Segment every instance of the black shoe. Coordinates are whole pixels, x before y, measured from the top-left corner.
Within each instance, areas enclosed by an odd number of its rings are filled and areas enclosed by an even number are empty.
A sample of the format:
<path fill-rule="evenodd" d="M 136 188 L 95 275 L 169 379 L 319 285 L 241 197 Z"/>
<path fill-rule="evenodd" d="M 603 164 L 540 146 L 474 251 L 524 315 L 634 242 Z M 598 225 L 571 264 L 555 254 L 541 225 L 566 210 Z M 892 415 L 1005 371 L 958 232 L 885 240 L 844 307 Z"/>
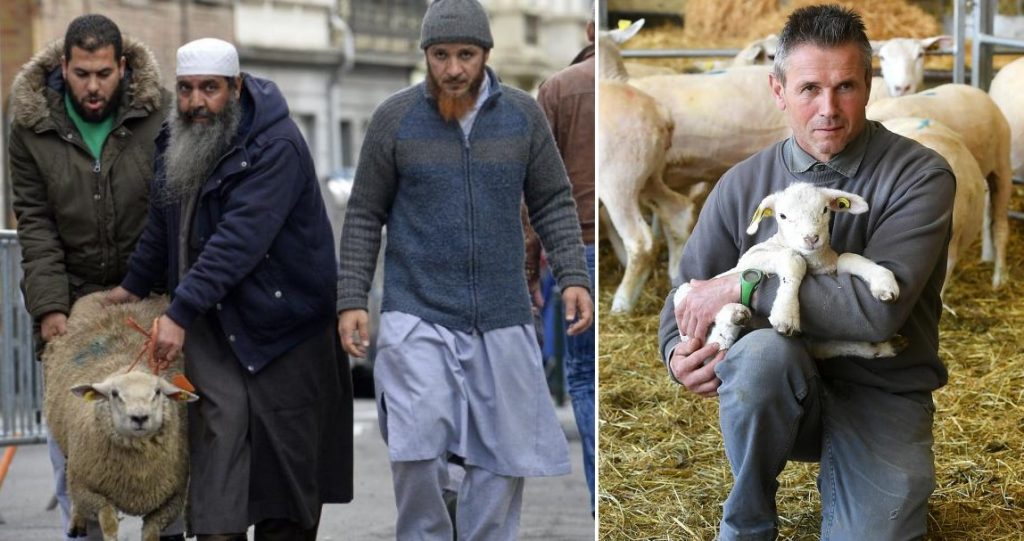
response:
<path fill-rule="evenodd" d="M 185 537 L 184 534 L 176 534 L 174 535 L 160 536 L 158 541 L 185 541 Z"/>

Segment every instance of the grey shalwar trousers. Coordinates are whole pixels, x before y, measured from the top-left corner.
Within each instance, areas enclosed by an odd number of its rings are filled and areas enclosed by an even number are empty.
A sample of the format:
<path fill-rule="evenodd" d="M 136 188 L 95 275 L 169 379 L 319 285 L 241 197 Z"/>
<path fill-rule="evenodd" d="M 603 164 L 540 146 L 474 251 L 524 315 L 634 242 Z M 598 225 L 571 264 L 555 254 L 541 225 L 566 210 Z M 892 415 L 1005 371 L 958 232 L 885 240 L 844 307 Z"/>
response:
<path fill-rule="evenodd" d="M 801 339 L 783 337 L 770 328 L 753 331 L 736 343 L 716 369 L 719 380 L 720 422 L 727 455 L 735 483 L 725 503 L 719 538 L 723 540 L 773 540 L 777 533 L 775 497 L 778 486 L 776 479 L 789 460 L 820 461 L 818 489 L 822 499 L 821 541 L 901 541 L 920 538 L 926 533 L 927 502 L 935 483 L 932 429 L 934 406 L 929 392 L 900 395 L 846 382 L 822 380 Z"/>

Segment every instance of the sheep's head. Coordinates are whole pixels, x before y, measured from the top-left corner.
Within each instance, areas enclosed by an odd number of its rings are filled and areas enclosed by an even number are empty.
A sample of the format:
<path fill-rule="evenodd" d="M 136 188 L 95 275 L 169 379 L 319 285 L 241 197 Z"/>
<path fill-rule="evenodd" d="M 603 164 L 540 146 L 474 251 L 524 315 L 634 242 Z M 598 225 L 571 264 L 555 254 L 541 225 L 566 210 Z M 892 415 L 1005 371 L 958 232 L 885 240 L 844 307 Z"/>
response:
<path fill-rule="evenodd" d="M 643 27 L 645 20 L 639 19 L 627 27 L 610 31 L 603 31 L 598 34 L 596 43 L 598 55 L 598 71 L 599 79 L 606 80 L 628 80 L 628 75 L 624 66 L 620 49 L 621 45 L 633 37 Z"/>
<path fill-rule="evenodd" d="M 163 424 L 164 405 L 168 399 L 179 401 L 191 402 L 198 399 L 197 395 L 181 389 L 164 379 L 144 372 L 134 371 L 127 373 L 120 373 L 110 376 L 100 383 L 77 385 L 70 390 L 75 394 L 88 400 L 104 400 L 108 402 L 114 431 L 122 436 L 130 438 L 145 438 L 159 431 Z"/>
<path fill-rule="evenodd" d="M 920 90 L 923 83 L 924 73 L 923 63 L 925 51 L 943 46 L 952 46 L 952 37 L 943 35 L 924 39 L 896 38 L 881 42 L 872 42 L 872 46 L 880 60 L 881 72 L 890 95 L 896 97 L 915 93 Z"/>
<path fill-rule="evenodd" d="M 816 252 L 829 245 L 829 224 L 832 212 L 842 212 L 858 214 L 868 211 L 868 205 L 862 197 L 845 191 L 818 187 L 805 183 L 797 183 L 791 185 L 784 190 L 765 197 L 755 212 L 753 220 L 747 230 L 748 235 L 756 233 L 761 219 L 767 216 L 774 216 L 778 224 L 778 235 L 785 245 L 805 255 Z"/>

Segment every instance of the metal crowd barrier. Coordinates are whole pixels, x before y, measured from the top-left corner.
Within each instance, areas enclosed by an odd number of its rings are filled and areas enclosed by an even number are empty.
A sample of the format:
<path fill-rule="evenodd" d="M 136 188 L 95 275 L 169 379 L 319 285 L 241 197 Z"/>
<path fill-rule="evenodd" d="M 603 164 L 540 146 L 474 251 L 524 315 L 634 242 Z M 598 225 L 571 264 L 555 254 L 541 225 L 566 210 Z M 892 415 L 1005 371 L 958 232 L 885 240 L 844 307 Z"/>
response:
<path fill-rule="evenodd" d="M 32 321 L 25 307 L 19 284 L 21 279 L 20 250 L 15 231 L 0 229 L 0 446 L 46 442 L 46 430 L 42 415 L 43 400 L 41 364 L 35 361 L 32 340 Z"/>

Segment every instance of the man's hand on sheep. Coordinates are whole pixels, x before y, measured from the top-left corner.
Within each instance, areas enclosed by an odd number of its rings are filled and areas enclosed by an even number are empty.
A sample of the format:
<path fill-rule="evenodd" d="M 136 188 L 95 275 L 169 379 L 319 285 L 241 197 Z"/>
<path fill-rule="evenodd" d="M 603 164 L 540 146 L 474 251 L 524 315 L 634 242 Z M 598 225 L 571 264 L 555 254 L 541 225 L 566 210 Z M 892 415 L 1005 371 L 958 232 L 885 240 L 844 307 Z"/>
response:
<path fill-rule="evenodd" d="M 712 398 L 717 396 L 717 390 L 721 382 L 717 377 L 714 371 L 715 366 L 724 358 L 726 351 L 719 351 L 719 346 L 716 342 L 703 345 L 701 340 L 691 339 L 677 345 L 673 350 L 669 365 L 673 376 L 676 380 L 690 391 L 705 398 Z"/>
<path fill-rule="evenodd" d="M 588 329 L 592 323 L 594 309 L 592 300 L 588 292 L 585 288 L 577 286 L 571 286 L 562 291 L 562 298 L 565 309 L 565 322 L 570 325 L 566 328 L 566 333 L 570 336 L 578 335 Z"/>
<path fill-rule="evenodd" d="M 181 352 L 185 336 L 185 330 L 174 321 L 166 315 L 162 315 L 158 321 L 156 347 L 156 355 L 159 360 L 170 362 L 175 360 Z"/>
<path fill-rule="evenodd" d="M 693 280 L 689 282 L 691 288 L 684 300 L 675 307 L 675 316 L 680 333 L 684 336 L 688 337 L 690 342 L 696 341 L 697 346 L 703 345 L 709 330 L 721 308 L 727 304 L 740 302 L 740 283 L 738 274 L 734 273 L 707 280 Z"/>
<path fill-rule="evenodd" d="M 102 302 L 105 305 L 122 304 L 132 302 L 138 302 L 142 299 L 120 286 L 117 286 L 109 291 L 104 298 Z"/>
<path fill-rule="evenodd" d="M 66 333 L 67 317 L 64 313 L 54 311 L 45 314 L 42 319 L 40 325 L 40 331 L 41 337 L 44 342 L 49 342 L 53 339 Z"/>
<path fill-rule="evenodd" d="M 368 312 L 362 309 L 349 309 L 340 313 L 339 318 L 338 330 L 342 347 L 350 356 L 362 358 L 366 356 L 369 345 L 369 338 L 370 334 Z"/>

